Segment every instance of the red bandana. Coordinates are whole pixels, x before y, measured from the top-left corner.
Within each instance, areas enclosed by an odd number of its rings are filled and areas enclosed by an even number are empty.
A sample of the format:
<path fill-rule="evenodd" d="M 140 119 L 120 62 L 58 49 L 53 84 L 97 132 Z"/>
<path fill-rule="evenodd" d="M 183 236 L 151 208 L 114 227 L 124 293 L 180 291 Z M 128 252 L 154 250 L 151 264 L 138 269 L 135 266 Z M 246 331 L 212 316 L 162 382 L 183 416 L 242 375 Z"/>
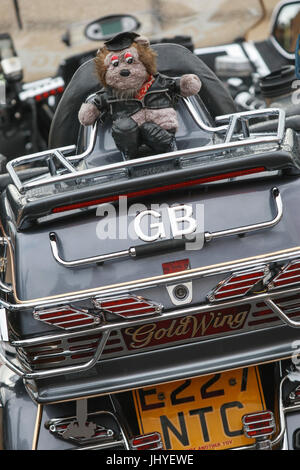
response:
<path fill-rule="evenodd" d="M 141 100 L 147 92 L 155 80 L 155 78 L 151 75 L 149 78 L 149 80 L 143 84 L 143 85 L 135 97 L 135 99 Z"/>

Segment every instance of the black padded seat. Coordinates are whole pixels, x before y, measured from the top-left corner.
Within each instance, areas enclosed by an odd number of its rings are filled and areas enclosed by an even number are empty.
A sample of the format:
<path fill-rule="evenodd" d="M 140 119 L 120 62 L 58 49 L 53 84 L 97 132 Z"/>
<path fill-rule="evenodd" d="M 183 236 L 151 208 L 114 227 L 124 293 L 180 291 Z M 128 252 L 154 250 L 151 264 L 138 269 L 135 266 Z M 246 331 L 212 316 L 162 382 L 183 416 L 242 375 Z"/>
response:
<path fill-rule="evenodd" d="M 203 84 L 199 94 L 203 102 L 212 116 L 212 117 L 236 112 L 236 106 L 231 96 L 222 83 L 210 69 L 195 55 L 183 46 L 175 44 L 158 44 L 152 46 L 157 54 L 157 67 L 159 72 L 171 76 L 180 76 L 186 73 L 192 73 L 198 75 Z M 51 126 L 49 138 L 49 148 L 55 148 L 74 144 L 76 145 L 80 125 L 78 119 L 78 112 L 82 103 L 86 100 L 87 97 L 100 89 L 101 85 L 97 78 L 93 60 L 89 60 L 78 69 L 67 87 L 58 106 Z"/>

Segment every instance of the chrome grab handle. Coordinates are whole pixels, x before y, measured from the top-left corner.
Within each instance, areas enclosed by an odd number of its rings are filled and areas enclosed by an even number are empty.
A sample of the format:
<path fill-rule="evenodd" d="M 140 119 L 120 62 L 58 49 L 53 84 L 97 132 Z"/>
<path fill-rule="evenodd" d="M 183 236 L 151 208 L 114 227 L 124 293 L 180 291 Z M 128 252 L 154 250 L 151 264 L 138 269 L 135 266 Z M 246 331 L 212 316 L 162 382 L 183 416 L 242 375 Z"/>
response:
<path fill-rule="evenodd" d="M 156 253 L 176 250 L 185 249 L 185 245 L 189 240 L 184 238 L 178 239 L 167 239 L 160 242 L 152 243 L 147 243 L 140 246 L 130 247 L 129 249 L 117 252 L 108 253 L 104 255 L 100 255 L 88 258 L 84 258 L 72 261 L 65 261 L 60 257 L 57 244 L 57 237 L 55 232 L 51 232 L 49 235 L 52 252 L 55 259 L 58 263 L 68 268 L 74 268 L 96 263 L 101 264 L 106 261 L 127 257 L 134 258 L 149 255 Z"/>
<path fill-rule="evenodd" d="M 49 235 L 51 249 L 54 258 L 59 264 L 67 268 L 73 268 L 85 266 L 91 264 L 98 264 L 115 259 L 126 258 L 135 258 L 148 255 L 177 250 L 185 250 L 186 244 L 192 241 L 185 238 L 175 239 L 168 239 L 158 242 L 149 243 L 139 246 L 131 247 L 126 250 L 75 260 L 69 261 L 62 259 L 59 253 L 57 242 L 57 236 L 55 232 L 51 232 Z M 278 223 L 281 219 L 283 214 L 283 209 L 282 200 L 278 188 L 272 188 L 271 193 L 276 205 L 277 211 L 275 218 L 270 221 L 260 223 L 226 230 L 217 232 L 204 232 L 204 241 L 209 242 L 215 239 L 228 236 L 239 235 L 243 235 L 246 233 L 272 227 Z"/>
<path fill-rule="evenodd" d="M 281 196 L 278 188 L 274 187 L 271 191 L 271 194 L 276 206 L 277 212 L 276 217 L 269 221 L 251 225 L 215 232 L 205 232 L 204 237 L 206 242 L 212 241 L 214 239 L 229 236 L 237 235 L 241 236 L 247 233 L 272 227 L 279 223 L 283 215 L 283 206 Z"/>
<path fill-rule="evenodd" d="M 300 328 L 300 320 L 298 321 L 293 320 L 286 315 L 282 310 L 274 301 L 269 298 L 265 300 L 266 305 L 275 313 L 289 326 L 296 328 Z"/>

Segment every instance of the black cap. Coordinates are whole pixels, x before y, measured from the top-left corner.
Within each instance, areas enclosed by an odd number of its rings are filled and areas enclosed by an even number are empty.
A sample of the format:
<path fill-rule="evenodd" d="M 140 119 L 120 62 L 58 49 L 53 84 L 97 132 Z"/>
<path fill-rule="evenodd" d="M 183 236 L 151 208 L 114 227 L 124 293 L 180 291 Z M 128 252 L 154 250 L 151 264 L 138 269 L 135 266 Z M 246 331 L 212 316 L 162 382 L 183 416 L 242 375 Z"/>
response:
<path fill-rule="evenodd" d="M 140 35 L 134 32 L 124 32 L 118 34 L 109 40 L 108 40 L 104 43 L 106 47 L 109 51 L 116 51 L 125 49 L 131 46 L 131 45 L 138 36 Z"/>

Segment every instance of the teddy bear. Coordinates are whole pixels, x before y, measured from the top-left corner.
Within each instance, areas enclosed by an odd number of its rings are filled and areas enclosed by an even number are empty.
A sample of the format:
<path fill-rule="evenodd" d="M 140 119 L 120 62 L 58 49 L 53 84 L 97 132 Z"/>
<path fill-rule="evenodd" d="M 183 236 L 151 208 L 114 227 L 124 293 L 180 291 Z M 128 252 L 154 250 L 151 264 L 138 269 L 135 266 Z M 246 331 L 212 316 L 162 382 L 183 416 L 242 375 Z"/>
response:
<path fill-rule="evenodd" d="M 127 32 L 118 34 L 104 43 L 103 47 L 99 49 L 94 60 L 97 76 L 103 87 L 82 105 L 78 115 L 80 123 L 84 126 L 92 125 L 99 117 L 102 122 L 110 118 L 113 139 L 125 159 L 131 159 L 140 156 L 139 150 L 145 146 L 154 154 L 169 152 L 176 150 L 175 134 L 178 128 L 176 105 L 180 96 L 187 97 L 198 94 L 201 88 L 201 82 L 197 75 L 191 74 L 186 74 L 178 78 L 172 78 L 157 72 L 156 59 L 156 53 L 151 47 L 148 39 L 134 32 Z"/>

